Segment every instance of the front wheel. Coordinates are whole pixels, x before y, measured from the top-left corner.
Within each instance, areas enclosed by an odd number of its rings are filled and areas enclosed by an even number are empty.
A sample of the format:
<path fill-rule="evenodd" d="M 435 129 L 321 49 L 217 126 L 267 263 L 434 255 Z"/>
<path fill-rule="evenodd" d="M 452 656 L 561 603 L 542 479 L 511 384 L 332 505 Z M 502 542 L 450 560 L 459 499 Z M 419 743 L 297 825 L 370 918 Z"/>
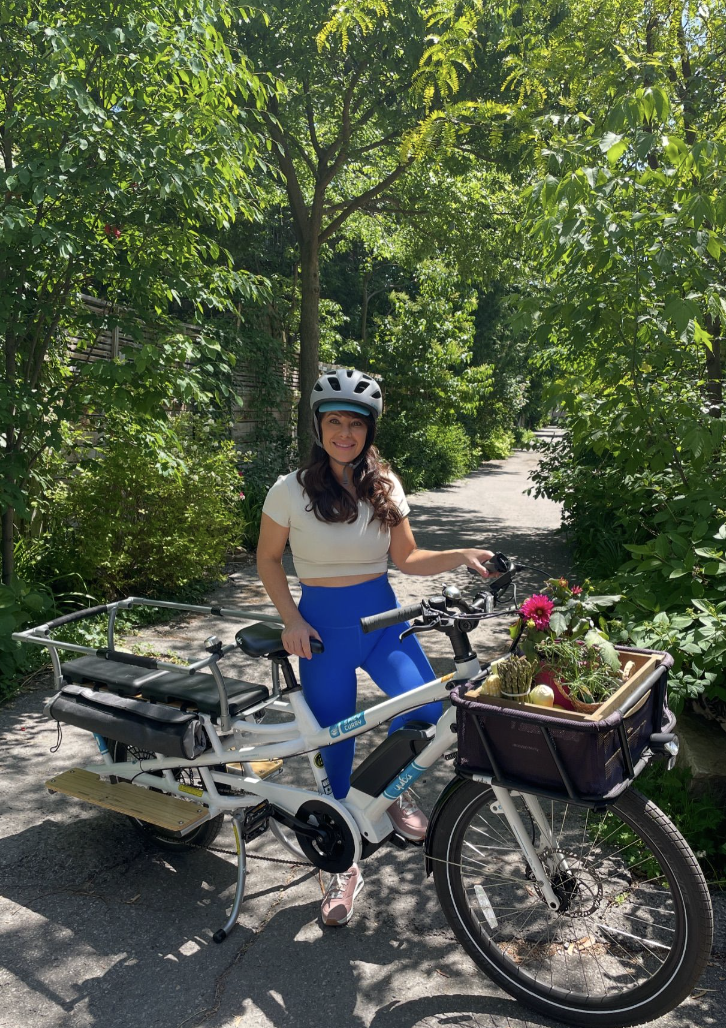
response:
<path fill-rule="evenodd" d="M 555 912 L 547 905 L 492 789 L 468 781 L 453 793 L 440 813 L 431 847 L 437 896 L 455 935 L 481 970 L 520 1002 L 559 1020 L 588 1028 L 616 1028 L 645 1023 L 670 1011 L 688 995 L 705 967 L 712 941 L 713 922 L 709 892 L 695 857 L 673 823 L 651 802 L 631 788 L 603 814 L 560 800 L 540 800 L 543 817 L 534 829 L 534 845 L 561 905 Z M 525 825 L 535 825 L 521 796 L 511 795 Z"/>

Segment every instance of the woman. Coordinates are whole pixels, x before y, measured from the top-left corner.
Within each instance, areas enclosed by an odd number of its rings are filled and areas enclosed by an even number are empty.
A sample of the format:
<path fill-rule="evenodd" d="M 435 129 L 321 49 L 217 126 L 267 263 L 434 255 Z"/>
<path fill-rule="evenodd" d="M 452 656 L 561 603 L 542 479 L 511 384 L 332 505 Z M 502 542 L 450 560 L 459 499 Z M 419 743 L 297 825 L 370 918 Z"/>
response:
<path fill-rule="evenodd" d="M 314 386 L 310 400 L 316 441 L 306 466 L 279 479 L 268 493 L 263 509 L 257 561 L 260 578 L 284 623 L 282 642 L 287 652 L 300 657 L 300 681 L 305 698 L 320 725 L 326 727 L 356 713 L 356 669 L 361 666 L 388 696 L 398 696 L 436 677 L 415 635 L 400 641 L 401 625 L 363 636 L 359 619 L 398 606 L 387 577 L 388 557 L 405 574 L 433 575 L 465 565 L 488 577 L 483 564 L 494 555 L 487 549 L 464 549 L 440 551 L 418 550 L 408 520 L 409 507 L 399 480 L 380 459 L 373 442 L 383 400 L 378 383 L 363 372 L 343 369 L 323 375 Z M 356 864 L 347 872 L 333 876 L 320 908 L 324 924 L 337 925 L 347 923 L 364 880 Z M 346 740 L 321 751 L 333 795 L 339 799 L 348 793 L 356 741 Z M 407 793 L 388 810 L 397 832 L 417 842 L 425 837 L 427 821 Z M 280 559 L 288 540 L 303 593 L 298 607 L 292 597 Z M 412 719 L 434 722 L 442 715 L 440 702 L 411 711 L 392 720 L 390 732 Z M 326 651 L 311 659 L 310 638 L 322 639 Z"/>

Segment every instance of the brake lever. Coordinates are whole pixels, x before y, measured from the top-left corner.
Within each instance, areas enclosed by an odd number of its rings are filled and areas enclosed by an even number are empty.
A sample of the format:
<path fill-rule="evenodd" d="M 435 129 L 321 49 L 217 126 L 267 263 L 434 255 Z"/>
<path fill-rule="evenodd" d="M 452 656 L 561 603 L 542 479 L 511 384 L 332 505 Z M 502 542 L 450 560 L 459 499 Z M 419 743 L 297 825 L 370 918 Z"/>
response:
<path fill-rule="evenodd" d="M 403 639 L 412 634 L 419 634 L 425 632 L 437 630 L 437 628 L 442 624 L 442 620 L 428 624 L 415 622 L 402 632 L 399 637 L 399 641 L 403 641 Z"/>

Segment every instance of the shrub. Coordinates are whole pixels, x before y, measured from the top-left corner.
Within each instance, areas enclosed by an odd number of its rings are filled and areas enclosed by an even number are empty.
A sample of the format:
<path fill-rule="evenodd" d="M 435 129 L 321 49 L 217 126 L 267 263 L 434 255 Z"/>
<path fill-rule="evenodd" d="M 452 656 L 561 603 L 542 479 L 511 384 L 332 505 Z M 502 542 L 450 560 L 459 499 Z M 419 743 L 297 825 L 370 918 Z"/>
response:
<path fill-rule="evenodd" d="M 32 666 L 34 654 L 30 654 L 31 647 L 25 647 L 11 638 L 12 633 L 52 618 L 54 610 L 54 601 L 49 591 L 41 586 L 34 586 L 15 577 L 7 584 L 0 585 L 0 700 L 10 694 L 10 686 L 16 676 Z"/>
<path fill-rule="evenodd" d="M 462 426 L 455 424 L 443 426 L 436 424 L 409 429 L 404 419 L 389 416 L 382 420 L 378 441 L 383 456 L 389 460 L 402 481 L 405 491 L 410 492 L 441 486 L 463 476 L 479 463 L 479 452 L 472 444 Z"/>
<path fill-rule="evenodd" d="M 147 431 L 125 419 L 118 418 L 108 425 L 103 437 L 97 444 L 98 456 L 84 460 L 66 483 L 58 486 L 54 499 L 59 528 L 54 534 L 52 549 L 63 545 L 76 572 L 98 596 L 108 598 L 132 592 L 173 592 L 196 580 L 217 576 L 228 548 L 239 540 L 246 525 L 240 510 L 242 487 L 232 443 L 194 439 L 183 418 Z"/>
<path fill-rule="evenodd" d="M 506 459 L 511 453 L 515 444 L 515 438 L 513 433 L 502 428 L 498 428 L 493 430 L 487 438 L 481 443 L 481 455 L 483 460 L 499 460 Z"/>

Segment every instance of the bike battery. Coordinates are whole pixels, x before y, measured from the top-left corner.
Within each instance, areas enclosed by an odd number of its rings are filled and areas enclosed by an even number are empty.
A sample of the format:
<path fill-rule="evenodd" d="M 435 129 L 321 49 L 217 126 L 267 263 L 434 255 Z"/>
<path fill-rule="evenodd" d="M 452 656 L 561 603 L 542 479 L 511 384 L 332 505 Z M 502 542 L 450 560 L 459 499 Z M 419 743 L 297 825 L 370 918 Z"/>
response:
<path fill-rule="evenodd" d="M 378 796 L 395 777 L 425 748 L 435 735 L 435 725 L 421 721 L 411 721 L 387 737 L 362 763 L 351 777 L 351 787 L 371 796 Z"/>
<path fill-rule="evenodd" d="M 90 731 L 107 739 L 115 740 L 148 752 L 186 759 L 194 759 L 207 749 L 208 741 L 202 725 L 195 714 L 182 712 L 178 708 L 119 696 L 76 685 L 66 685 L 47 703 L 44 713 L 57 721 Z"/>

